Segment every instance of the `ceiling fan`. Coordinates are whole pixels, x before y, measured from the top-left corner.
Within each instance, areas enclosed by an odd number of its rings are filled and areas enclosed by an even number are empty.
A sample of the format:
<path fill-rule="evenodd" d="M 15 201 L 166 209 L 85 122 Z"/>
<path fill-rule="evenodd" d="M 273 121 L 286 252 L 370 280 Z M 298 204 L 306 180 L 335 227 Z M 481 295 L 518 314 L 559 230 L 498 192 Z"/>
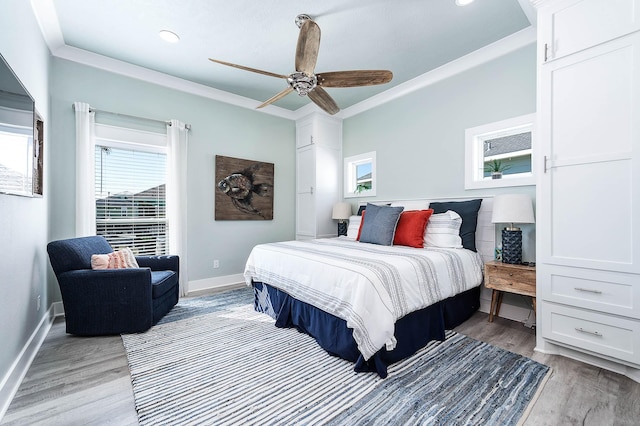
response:
<path fill-rule="evenodd" d="M 328 72 L 315 74 L 315 67 L 318 55 L 320 40 L 320 28 L 308 15 L 302 14 L 296 17 L 296 24 L 300 29 L 296 50 L 295 61 L 295 72 L 289 75 L 283 75 L 209 58 L 213 62 L 261 74 L 285 79 L 289 86 L 257 107 L 261 108 L 279 100 L 295 90 L 301 96 L 307 96 L 322 109 L 332 116 L 341 110 L 323 87 L 351 87 L 375 85 L 387 83 L 392 79 L 393 75 L 391 71 L 385 70 L 357 70 Z"/>

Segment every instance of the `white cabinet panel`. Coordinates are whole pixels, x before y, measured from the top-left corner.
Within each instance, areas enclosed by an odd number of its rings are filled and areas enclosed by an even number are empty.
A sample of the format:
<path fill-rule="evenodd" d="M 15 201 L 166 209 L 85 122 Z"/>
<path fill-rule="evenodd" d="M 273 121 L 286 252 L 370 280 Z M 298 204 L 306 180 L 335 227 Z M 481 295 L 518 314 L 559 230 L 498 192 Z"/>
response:
<path fill-rule="evenodd" d="M 342 150 L 342 123 L 334 118 L 319 114 L 313 114 L 300 120 L 296 124 L 296 238 L 301 239 L 337 236 L 337 224 L 331 217 L 333 205 L 340 200 Z"/>
<path fill-rule="evenodd" d="M 593 266 L 617 269 L 624 265 L 628 270 L 638 269 L 638 264 L 634 269 L 632 256 L 633 240 L 632 202 L 631 197 L 633 183 L 632 179 L 631 160 L 587 163 L 554 168 L 550 171 L 551 177 L 551 194 L 550 219 L 551 237 L 551 255 L 557 262 L 559 257 L 572 263 L 578 260 L 587 261 L 598 264 Z M 606 203 L 607 209 L 600 208 Z"/>
<path fill-rule="evenodd" d="M 636 0 L 563 0 L 565 1 L 542 2 L 548 8 L 548 12 L 544 13 L 539 22 L 544 31 L 539 39 L 541 44 L 547 44 L 549 50 L 547 54 L 548 59 L 559 58 L 613 39 L 640 29 L 640 2 Z"/>
<path fill-rule="evenodd" d="M 544 163 L 538 186 L 538 262 L 549 262 L 554 264 L 635 273 L 640 273 L 640 187 L 634 184 L 640 177 L 637 158 L 632 154 L 640 148 L 640 31 L 562 59 L 540 65 L 541 90 L 539 100 L 540 134 L 539 145 Z"/>
<path fill-rule="evenodd" d="M 595 54 L 584 55 L 576 61 L 554 64 L 549 84 L 553 87 L 552 110 L 553 160 L 577 156 L 584 157 L 614 152 L 627 152 L 631 149 L 632 141 L 633 99 L 630 95 L 639 78 L 631 73 L 638 54 L 632 44 L 632 39 L 616 46 L 607 46 Z"/>

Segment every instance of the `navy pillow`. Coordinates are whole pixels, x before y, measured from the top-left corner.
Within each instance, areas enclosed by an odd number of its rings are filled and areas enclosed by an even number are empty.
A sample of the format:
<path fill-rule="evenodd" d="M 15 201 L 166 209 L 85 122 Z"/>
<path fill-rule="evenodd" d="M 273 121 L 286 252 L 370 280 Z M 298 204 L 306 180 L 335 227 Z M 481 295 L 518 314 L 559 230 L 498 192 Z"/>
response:
<path fill-rule="evenodd" d="M 451 210 L 459 214 L 462 219 L 462 224 L 460 230 L 460 234 L 463 247 L 476 252 L 475 238 L 475 234 L 477 226 L 477 221 L 478 213 L 483 199 L 476 199 L 474 200 L 455 202 L 431 202 L 429 208 L 433 209 L 435 214 L 444 213 L 449 210 Z"/>
<path fill-rule="evenodd" d="M 365 211 L 366 207 L 367 206 L 360 206 L 357 213 L 358 216 L 362 216 L 362 212 Z"/>
<path fill-rule="evenodd" d="M 359 241 L 365 243 L 370 243 L 389 246 L 392 245 L 395 233 L 396 226 L 404 207 L 398 207 L 380 206 L 368 203 L 366 207 L 366 214 L 364 217 Z"/>

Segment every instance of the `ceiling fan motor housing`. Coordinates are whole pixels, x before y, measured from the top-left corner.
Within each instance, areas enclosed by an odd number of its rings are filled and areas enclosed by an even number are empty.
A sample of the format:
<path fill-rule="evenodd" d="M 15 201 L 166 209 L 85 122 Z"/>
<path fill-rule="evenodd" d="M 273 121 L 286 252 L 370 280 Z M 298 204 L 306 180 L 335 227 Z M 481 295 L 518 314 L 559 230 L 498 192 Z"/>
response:
<path fill-rule="evenodd" d="M 308 75 L 302 72 L 294 72 L 287 77 L 288 84 L 301 96 L 305 96 L 316 87 L 318 82 L 317 78 L 314 74 Z"/>

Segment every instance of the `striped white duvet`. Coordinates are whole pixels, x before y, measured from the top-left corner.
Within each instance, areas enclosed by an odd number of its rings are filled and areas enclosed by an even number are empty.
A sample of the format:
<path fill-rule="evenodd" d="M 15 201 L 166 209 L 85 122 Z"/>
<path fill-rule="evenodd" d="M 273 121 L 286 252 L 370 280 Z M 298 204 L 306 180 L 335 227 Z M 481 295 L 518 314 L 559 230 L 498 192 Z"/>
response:
<path fill-rule="evenodd" d="M 399 246 L 382 246 L 352 241 L 344 238 L 335 238 L 265 244 L 254 247 L 247 261 L 244 274 L 247 285 L 251 285 L 252 280 L 264 282 L 285 292 L 297 299 L 310 304 L 346 321 L 348 327 L 353 329 L 353 336 L 363 357 L 368 359 L 384 346 L 389 350 L 395 347 L 394 327 L 395 321 L 410 313 L 482 284 L 482 260 L 477 253 L 464 249 L 414 248 Z"/>

